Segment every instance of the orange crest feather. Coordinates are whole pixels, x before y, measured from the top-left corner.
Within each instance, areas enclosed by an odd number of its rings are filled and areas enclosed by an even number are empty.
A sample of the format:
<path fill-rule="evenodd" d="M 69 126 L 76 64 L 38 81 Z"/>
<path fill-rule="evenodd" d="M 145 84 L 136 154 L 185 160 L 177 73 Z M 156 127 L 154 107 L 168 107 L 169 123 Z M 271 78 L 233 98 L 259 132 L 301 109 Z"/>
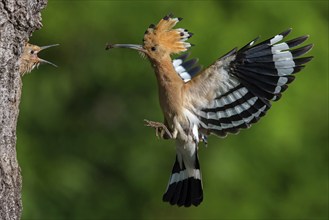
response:
<path fill-rule="evenodd" d="M 185 41 L 193 35 L 193 34 L 182 28 L 174 29 L 173 28 L 182 18 L 173 18 L 172 15 L 168 15 L 161 19 L 157 25 L 150 25 L 150 26 L 145 33 L 144 38 L 144 44 L 147 48 L 148 45 L 159 45 L 166 50 L 171 54 L 174 54 L 186 51 L 193 45 Z"/>

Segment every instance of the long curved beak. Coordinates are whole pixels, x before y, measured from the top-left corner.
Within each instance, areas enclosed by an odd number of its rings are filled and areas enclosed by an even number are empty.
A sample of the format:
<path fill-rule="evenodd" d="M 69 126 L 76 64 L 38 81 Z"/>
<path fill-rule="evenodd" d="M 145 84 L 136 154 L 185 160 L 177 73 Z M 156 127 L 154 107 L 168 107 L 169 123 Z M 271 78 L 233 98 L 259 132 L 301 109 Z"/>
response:
<path fill-rule="evenodd" d="M 108 50 L 114 48 L 125 48 L 132 49 L 146 53 L 144 52 L 146 52 L 142 45 L 132 44 L 108 44 L 110 43 L 107 44 L 105 49 Z"/>
<path fill-rule="evenodd" d="M 55 67 L 59 67 L 53 63 L 43 59 L 39 58 L 39 62 L 42 63 L 46 63 L 51 65 Z M 49 45 L 40 47 L 40 51 L 41 51 L 48 48 L 56 46 L 59 46 L 59 44 L 51 44 L 53 45 Z"/>

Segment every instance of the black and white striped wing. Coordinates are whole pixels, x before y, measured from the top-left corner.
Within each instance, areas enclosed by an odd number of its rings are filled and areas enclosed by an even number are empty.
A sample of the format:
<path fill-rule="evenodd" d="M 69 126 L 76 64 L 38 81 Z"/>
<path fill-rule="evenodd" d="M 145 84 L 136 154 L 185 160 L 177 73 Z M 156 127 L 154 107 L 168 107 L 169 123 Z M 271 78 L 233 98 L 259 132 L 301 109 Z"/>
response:
<path fill-rule="evenodd" d="M 198 60 L 199 59 L 194 58 L 194 59 L 187 60 L 190 54 L 188 53 L 186 53 L 178 57 L 172 61 L 174 67 L 179 76 L 186 82 L 190 81 L 195 75 L 201 71 L 201 66 L 197 64 Z"/>
<path fill-rule="evenodd" d="M 309 36 L 304 36 L 288 41 L 279 43 L 281 40 L 290 33 L 290 29 L 254 46 L 257 39 L 253 40 L 240 50 L 235 49 L 216 61 L 213 65 L 208 68 L 215 72 L 212 74 L 221 74 L 223 80 L 219 82 L 213 82 L 218 84 L 216 88 L 216 97 L 198 112 L 200 120 L 201 127 L 212 133 L 221 136 L 225 136 L 229 133 L 237 133 L 240 129 L 250 127 L 251 124 L 257 122 L 266 112 L 271 106 L 270 101 L 276 101 L 281 97 L 281 93 L 286 90 L 288 86 L 294 79 L 294 74 L 300 71 L 304 66 L 304 64 L 310 61 L 312 57 L 297 58 L 312 49 L 312 44 L 295 49 L 292 49 L 305 41 Z M 212 80 L 211 75 L 208 70 L 209 77 L 202 80 Z"/>

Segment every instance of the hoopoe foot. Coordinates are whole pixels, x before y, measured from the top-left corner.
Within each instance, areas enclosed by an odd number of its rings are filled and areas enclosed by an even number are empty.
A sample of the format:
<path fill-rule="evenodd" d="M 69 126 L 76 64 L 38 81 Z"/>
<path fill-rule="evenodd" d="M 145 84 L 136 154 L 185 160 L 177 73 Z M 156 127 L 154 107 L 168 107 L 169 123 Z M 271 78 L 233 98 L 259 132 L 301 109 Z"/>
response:
<path fill-rule="evenodd" d="M 145 126 L 155 128 L 156 134 L 156 135 L 158 138 L 160 137 L 164 139 L 172 139 L 173 137 L 169 130 L 164 124 L 159 122 L 151 121 L 145 119 L 144 118 Z"/>

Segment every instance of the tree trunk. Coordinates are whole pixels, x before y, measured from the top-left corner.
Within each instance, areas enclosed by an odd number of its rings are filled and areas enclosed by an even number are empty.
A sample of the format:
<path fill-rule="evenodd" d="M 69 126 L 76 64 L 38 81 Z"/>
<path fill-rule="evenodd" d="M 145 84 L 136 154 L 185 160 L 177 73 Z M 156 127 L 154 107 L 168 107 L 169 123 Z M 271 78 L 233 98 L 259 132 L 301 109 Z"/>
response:
<path fill-rule="evenodd" d="M 41 15 L 40 11 L 46 6 L 48 0 L 0 0 L 0 220 L 20 219 L 22 210 L 21 192 L 22 184 L 22 180 L 16 154 L 16 128 L 19 111 L 19 106 L 21 95 L 21 88 L 22 84 L 19 69 L 19 65 L 18 60 L 22 51 L 25 41 L 26 43 L 34 30 L 42 28 L 41 19 Z"/>

